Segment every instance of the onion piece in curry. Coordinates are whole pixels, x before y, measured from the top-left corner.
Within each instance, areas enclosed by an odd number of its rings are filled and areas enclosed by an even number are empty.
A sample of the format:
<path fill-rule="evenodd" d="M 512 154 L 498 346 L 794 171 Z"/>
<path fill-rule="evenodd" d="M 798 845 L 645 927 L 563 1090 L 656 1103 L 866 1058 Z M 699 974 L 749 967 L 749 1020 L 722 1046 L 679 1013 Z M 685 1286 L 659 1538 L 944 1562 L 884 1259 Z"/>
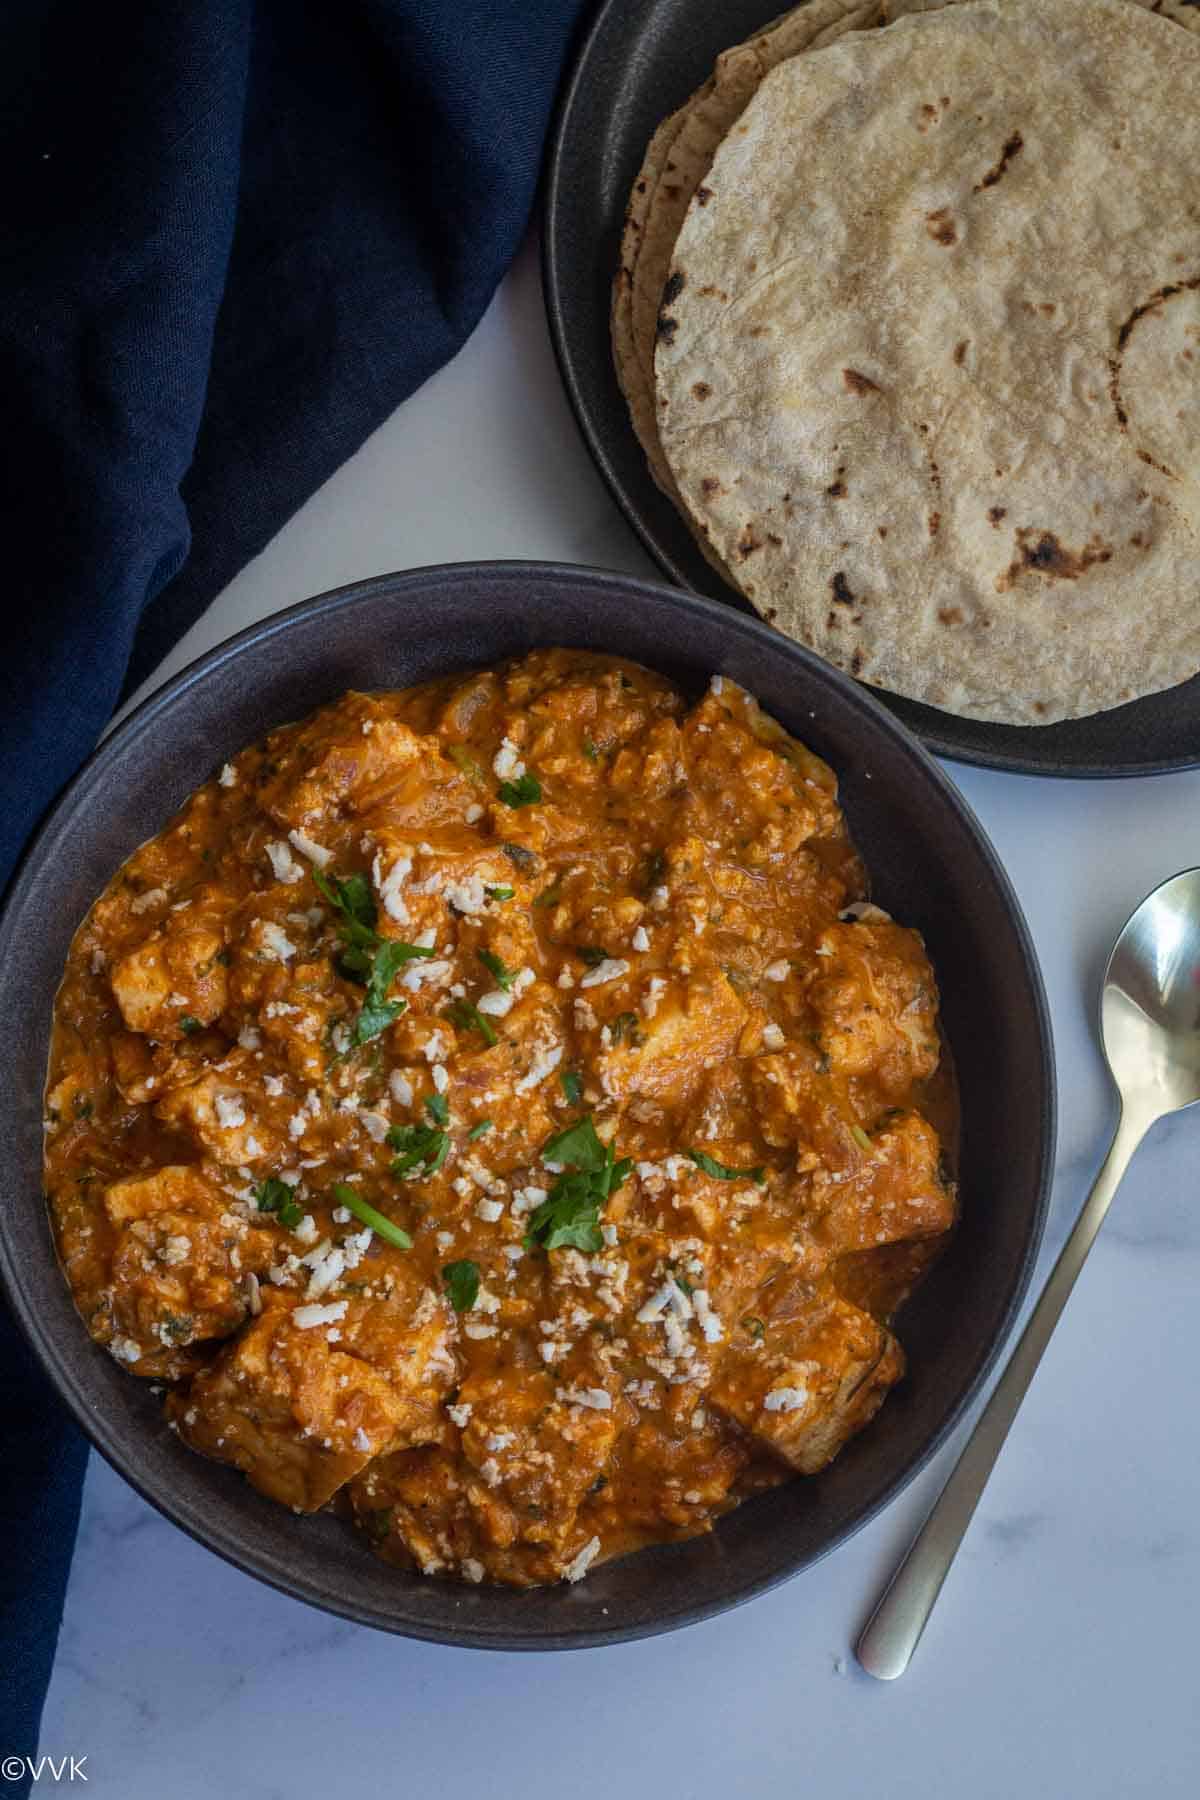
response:
<path fill-rule="evenodd" d="M 755 1489 L 822 1468 L 875 1413 L 905 1365 L 888 1320 L 939 1250 L 956 1212 L 941 1139 L 954 1129 L 933 976 L 919 937 L 870 905 L 830 770 L 720 676 L 696 705 L 648 670 L 592 653 L 555 650 L 404 692 L 349 695 L 238 754 L 117 874 L 76 934 L 57 1003 L 47 1101 L 46 1184 L 65 1271 L 90 1332 L 130 1373 L 168 1384 L 167 1415 L 183 1440 L 299 1513 L 341 1507 L 384 1559 L 431 1575 L 523 1585 L 578 1579 L 597 1558 L 701 1532 Z"/>

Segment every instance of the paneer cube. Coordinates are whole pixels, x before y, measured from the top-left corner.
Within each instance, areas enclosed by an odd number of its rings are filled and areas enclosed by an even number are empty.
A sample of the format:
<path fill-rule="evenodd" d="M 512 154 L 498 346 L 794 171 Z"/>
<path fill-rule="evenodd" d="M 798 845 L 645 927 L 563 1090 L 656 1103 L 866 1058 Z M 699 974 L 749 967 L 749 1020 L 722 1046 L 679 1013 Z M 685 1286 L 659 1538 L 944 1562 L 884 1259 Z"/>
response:
<path fill-rule="evenodd" d="M 762 1342 L 734 1343 L 722 1359 L 709 1392 L 710 1403 L 738 1423 L 764 1447 L 800 1473 L 812 1474 L 829 1464 L 848 1439 L 869 1422 L 904 1369 L 903 1352 L 894 1337 L 871 1317 L 836 1297 L 803 1307 L 795 1320 L 780 1319 L 764 1309 Z"/>
<path fill-rule="evenodd" d="M 112 990 L 128 1029 L 170 1042 L 185 1036 L 184 1019 L 193 1020 L 210 1025 L 224 1010 L 227 995 L 226 970 L 220 958 L 225 946 L 221 921 L 189 909 L 169 916 L 167 922 L 115 964 L 111 977 Z"/>
<path fill-rule="evenodd" d="M 954 1189 L 942 1180 L 939 1168 L 940 1144 L 934 1128 L 917 1113 L 901 1115 L 873 1135 L 870 1150 L 863 1154 L 856 1169 L 846 1171 L 843 1178 L 834 1182 L 825 1170 L 813 1172 L 807 1222 L 817 1243 L 836 1256 L 907 1240 L 934 1237 L 950 1229 L 954 1222 L 956 1209 Z"/>
<path fill-rule="evenodd" d="M 179 1164 L 113 1183 L 104 1191 L 105 1212 L 117 1231 L 109 1273 L 110 1311 L 114 1336 L 138 1347 L 144 1357 L 157 1357 L 199 1341 L 228 1336 L 244 1322 L 249 1312 L 247 1276 L 263 1270 L 271 1260 L 274 1239 L 269 1231 L 256 1229 L 227 1210 L 228 1200 L 198 1169 Z"/>
<path fill-rule="evenodd" d="M 887 1091 L 898 1093 L 932 1074 L 939 1062 L 940 1048 L 936 1022 L 938 997 L 935 980 L 918 934 L 891 922 L 863 922 L 831 925 L 821 936 L 816 964 L 820 972 L 807 989 L 806 999 L 814 1015 L 816 1039 L 835 1072 L 852 1076 L 870 1075 Z"/>
<path fill-rule="evenodd" d="M 217 1360 L 194 1379 L 189 1394 L 171 1404 L 182 1436 L 196 1449 L 241 1469 L 257 1489 L 301 1512 L 317 1511 L 374 1457 L 404 1445 L 430 1441 L 440 1430 L 439 1408 L 425 1400 L 422 1387 L 436 1388 L 439 1396 L 451 1377 L 413 1366 L 407 1386 L 397 1368 L 384 1373 L 329 1335 L 330 1325 L 304 1323 L 312 1315 L 291 1296 L 265 1291 L 263 1312 Z M 351 1299 L 336 1329 L 350 1342 L 354 1334 L 349 1315 L 363 1304 Z"/>

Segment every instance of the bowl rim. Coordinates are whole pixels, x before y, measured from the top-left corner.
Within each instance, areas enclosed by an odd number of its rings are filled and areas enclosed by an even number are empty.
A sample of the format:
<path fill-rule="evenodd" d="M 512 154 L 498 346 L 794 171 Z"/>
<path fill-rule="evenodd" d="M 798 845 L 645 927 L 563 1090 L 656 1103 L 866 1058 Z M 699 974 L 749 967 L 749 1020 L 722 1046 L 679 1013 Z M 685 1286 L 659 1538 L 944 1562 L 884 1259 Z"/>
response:
<path fill-rule="evenodd" d="M 81 792 L 104 777 L 109 762 L 154 727 L 182 696 L 251 649 L 285 636 L 297 619 L 342 614 L 366 599 L 420 589 L 425 598 L 460 582 L 561 582 L 631 595 L 650 593 L 685 615 L 704 616 L 726 634 L 744 637 L 800 666 L 874 721 L 919 768 L 972 839 L 1007 911 L 1028 982 L 1037 1052 L 1037 1087 L 1043 1128 L 1032 1221 L 998 1329 L 966 1375 L 959 1394 L 936 1427 L 867 1505 L 818 1548 L 746 1581 L 737 1590 L 613 1627 L 528 1634 L 448 1619 L 443 1627 L 397 1620 L 388 1610 L 341 1600 L 298 1564 L 275 1563 L 171 1490 L 162 1492 L 111 1439 L 105 1416 L 91 1410 L 57 1334 L 44 1326 L 24 1293 L 9 1230 L 7 1208 L 0 1208 L 0 1291 L 58 1398 L 98 1453 L 143 1499 L 195 1541 L 264 1584 L 337 1617 L 408 1638 L 462 1648 L 530 1652 L 601 1647 L 661 1634 L 731 1610 L 790 1580 L 848 1541 L 891 1504 L 938 1452 L 978 1395 L 1012 1335 L 1043 1240 L 1055 1163 L 1057 1108 L 1053 1030 L 1040 964 L 1024 912 L 999 855 L 968 801 L 918 738 L 863 686 L 758 619 L 688 590 L 592 565 L 518 558 L 441 563 L 368 576 L 312 596 L 260 618 L 199 655 L 159 685 L 111 728 L 51 803 L 15 866 L 0 902 L 0 967 L 6 966 L 22 889 L 59 851 L 57 832 Z M 59 1257 L 46 1220 L 52 1256 Z"/>

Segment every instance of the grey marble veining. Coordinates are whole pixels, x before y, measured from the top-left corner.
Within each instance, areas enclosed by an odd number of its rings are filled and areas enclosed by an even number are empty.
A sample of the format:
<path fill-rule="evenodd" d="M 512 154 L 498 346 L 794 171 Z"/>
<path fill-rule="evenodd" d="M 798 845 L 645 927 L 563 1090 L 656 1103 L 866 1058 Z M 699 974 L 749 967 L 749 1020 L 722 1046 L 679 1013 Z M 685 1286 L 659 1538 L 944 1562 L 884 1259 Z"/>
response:
<path fill-rule="evenodd" d="M 850 1654 L 854 1634 L 948 1469 L 952 1444 L 886 1513 L 830 1559 L 764 1599 L 667 1639 L 554 1657 L 461 1652 L 395 1640 L 321 1616 L 231 1570 L 162 1520 L 94 1457 L 41 1748 L 88 1756 L 89 1792 L 117 1800 L 312 1800 L 329 1794 L 572 1797 L 882 1796 L 884 1800 L 1191 1800 L 1200 1792 L 1200 1731 L 1193 1618 L 1200 1581 L 1200 1477 L 1193 1347 L 1200 1282 L 1200 1110 L 1160 1126 L 1134 1163 L 1005 1450 L 915 1664 L 902 1682 L 883 1687 L 861 1673 Z M 164 675 L 252 619 L 317 590 L 375 571 L 461 557 L 543 555 L 649 572 L 644 557 L 610 504 L 577 438 L 542 326 L 535 257 L 527 251 L 467 349 L 393 418 L 229 588 L 164 666 Z M 1046 974 L 1059 1050 L 1061 1129 L 1054 1206 L 1037 1278 L 1044 1279 L 1106 1147 L 1114 1106 L 1091 1034 L 1095 987 L 1110 941 L 1131 908 L 1162 876 L 1200 860 L 1200 774 L 1115 784 L 1043 782 L 951 769 L 997 844 L 1025 905 Z"/>

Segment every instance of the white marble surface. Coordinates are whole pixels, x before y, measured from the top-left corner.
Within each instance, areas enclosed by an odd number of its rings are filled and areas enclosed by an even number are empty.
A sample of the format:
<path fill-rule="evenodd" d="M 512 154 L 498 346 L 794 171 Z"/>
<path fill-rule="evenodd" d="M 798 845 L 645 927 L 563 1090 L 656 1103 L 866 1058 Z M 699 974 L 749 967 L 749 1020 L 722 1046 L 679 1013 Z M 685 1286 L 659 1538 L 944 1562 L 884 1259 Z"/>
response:
<path fill-rule="evenodd" d="M 1161 1129 L 1136 1161 L 1010 1440 L 917 1660 L 903 1682 L 880 1686 L 858 1671 L 850 1649 L 856 1628 L 949 1466 L 949 1451 L 877 1521 L 815 1570 L 731 1615 L 658 1640 L 549 1658 L 463 1652 L 405 1642 L 331 1620 L 260 1586 L 184 1538 L 93 1457 L 59 1657 L 44 1719 L 43 1752 L 87 1754 L 90 1792 L 120 1800 L 302 1800 L 330 1794 L 552 1795 L 795 1796 L 997 1800 L 1192 1800 L 1200 1790 L 1200 1741 L 1195 1624 L 1200 1581 L 1200 1462 L 1193 1352 L 1200 1287 L 1200 1116 Z M 565 558 L 650 572 L 588 462 L 561 392 L 544 330 L 535 260 L 528 248 L 469 347 L 377 434 L 228 589 L 163 669 L 165 673 L 264 613 L 355 576 L 427 562 L 494 555 Z M 1200 861 L 1200 774 L 1113 784 L 1039 782 L 952 768 L 998 846 L 1027 910 L 1049 987 L 1060 1058 L 1061 1146 L 1047 1258 L 1058 1246 L 1105 1146 L 1111 1103 L 1090 1031 L 1090 1000 L 1109 941 L 1131 906 L 1166 873 Z"/>

